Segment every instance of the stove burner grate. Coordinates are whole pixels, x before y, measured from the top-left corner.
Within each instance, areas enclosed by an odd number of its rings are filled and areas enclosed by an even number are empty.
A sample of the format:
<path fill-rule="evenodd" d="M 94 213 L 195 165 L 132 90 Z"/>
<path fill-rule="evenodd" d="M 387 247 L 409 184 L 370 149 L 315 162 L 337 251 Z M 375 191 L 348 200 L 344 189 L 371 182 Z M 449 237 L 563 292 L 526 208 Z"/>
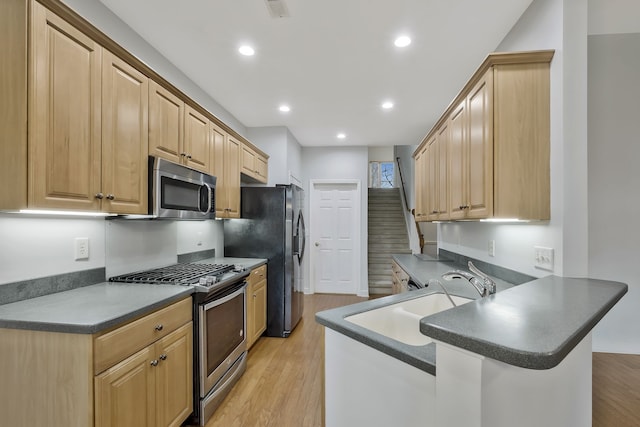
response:
<path fill-rule="evenodd" d="M 109 278 L 109 281 L 114 282 L 139 283 L 164 284 L 179 284 L 177 285 L 197 284 L 202 277 L 215 276 L 234 270 L 234 266 L 229 264 L 192 264 L 184 263 L 175 265 L 121 275 Z"/>

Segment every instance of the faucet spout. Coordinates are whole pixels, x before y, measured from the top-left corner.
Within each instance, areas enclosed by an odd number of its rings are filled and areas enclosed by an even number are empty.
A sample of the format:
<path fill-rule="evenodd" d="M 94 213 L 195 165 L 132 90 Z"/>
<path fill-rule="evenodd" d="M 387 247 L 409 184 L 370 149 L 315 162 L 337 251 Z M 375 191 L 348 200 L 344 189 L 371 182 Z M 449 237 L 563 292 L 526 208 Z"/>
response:
<path fill-rule="evenodd" d="M 475 267 L 470 260 L 468 263 L 469 269 L 475 274 L 460 270 L 452 270 L 443 274 L 442 278 L 446 280 L 459 279 L 467 279 L 483 298 L 484 297 L 496 293 L 496 283 L 488 276 Z M 480 278 L 476 277 L 475 275 L 479 276 Z"/>

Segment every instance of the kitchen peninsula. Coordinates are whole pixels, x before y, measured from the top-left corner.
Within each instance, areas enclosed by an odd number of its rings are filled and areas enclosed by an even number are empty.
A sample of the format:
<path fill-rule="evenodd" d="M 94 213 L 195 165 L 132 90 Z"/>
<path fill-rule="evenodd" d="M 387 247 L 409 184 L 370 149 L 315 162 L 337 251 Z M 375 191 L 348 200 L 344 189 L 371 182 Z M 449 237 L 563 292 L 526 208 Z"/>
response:
<path fill-rule="evenodd" d="M 461 279 L 442 282 L 451 294 L 475 298 L 471 302 L 424 317 L 414 326 L 434 342 L 419 346 L 409 345 L 351 322 L 348 317 L 396 304 L 399 308 L 408 301 L 443 293 L 441 288 L 429 286 L 425 289 L 391 296 L 319 313 L 315 317 L 325 328 L 326 421 L 331 426 L 352 425 L 356 421 L 372 426 L 388 425 L 453 427 L 462 425 L 482 427 L 591 425 L 591 330 L 627 291 L 627 284 L 584 278 L 567 278 L 549 276 L 515 286 L 498 282 L 498 293 L 485 298 L 479 298 L 469 283 Z M 449 261 L 421 261 L 421 277 L 407 268 L 408 260 L 396 255 L 395 259 L 419 284 L 426 285 L 431 278 L 438 279 L 445 271 L 462 267 Z"/>

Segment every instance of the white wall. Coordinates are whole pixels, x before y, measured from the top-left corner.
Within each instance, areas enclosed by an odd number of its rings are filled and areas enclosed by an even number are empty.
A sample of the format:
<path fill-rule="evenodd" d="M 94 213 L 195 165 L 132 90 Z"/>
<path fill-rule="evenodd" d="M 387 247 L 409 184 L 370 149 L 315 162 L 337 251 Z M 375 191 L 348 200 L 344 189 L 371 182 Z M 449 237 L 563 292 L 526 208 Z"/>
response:
<path fill-rule="evenodd" d="M 0 213 L 0 284 L 32 279 L 65 273 L 105 267 L 105 234 L 104 219 L 53 218 L 47 217 Z M 75 237 L 89 237 L 89 260 L 74 261 L 74 241 Z"/>
<path fill-rule="evenodd" d="M 100 218 L 55 217 L 0 213 L 0 284 L 8 283 L 97 268 L 106 268 L 106 277 L 142 269 L 162 266 L 175 263 L 179 254 L 215 249 L 217 254 L 223 254 L 223 234 L 221 221 L 191 221 L 107 220 Z M 74 242 L 77 237 L 89 237 L 89 260 L 74 261 Z"/>
<path fill-rule="evenodd" d="M 360 224 L 361 246 L 361 259 L 360 263 L 361 275 L 361 291 L 368 292 L 367 247 L 368 210 L 367 205 L 368 201 L 367 186 L 368 164 L 368 147 L 302 147 L 302 170 L 305 195 L 305 217 L 309 219 L 309 203 L 310 195 L 309 181 L 313 179 L 330 179 L 334 180 L 347 179 L 355 179 L 360 180 L 362 193 L 361 202 L 361 220 Z M 304 267 L 304 280 L 305 292 L 311 292 L 309 259 L 307 255 Z M 306 242 L 311 242 L 308 234 Z M 309 233 L 309 225 L 306 232 Z"/>
<path fill-rule="evenodd" d="M 640 324 L 640 283 L 637 268 L 639 247 L 640 225 L 635 218 L 640 209 L 640 200 L 637 196 L 640 182 L 640 145 L 637 140 L 640 133 L 640 86 L 637 81 L 640 74 L 640 33 L 633 34 L 599 35 L 589 37 L 589 113 L 589 161 L 589 277 L 621 281 L 629 284 L 629 292 L 602 321 L 594 331 L 594 350 L 640 354 L 640 334 L 637 329 Z"/>
<path fill-rule="evenodd" d="M 142 61 L 164 78 L 241 135 L 246 136 L 246 127 L 216 101 L 208 95 L 173 64 L 164 57 L 98 0 L 61 0 L 89 22 Z"/>
<path fill-rule="evenodd" d="M 368 148 L 369 158 L 370 162 L 374 161 L 381 162 L 392 162 L 395 160 L 394 155 L 394 150 L 393 146 L 377 146 Z"/>

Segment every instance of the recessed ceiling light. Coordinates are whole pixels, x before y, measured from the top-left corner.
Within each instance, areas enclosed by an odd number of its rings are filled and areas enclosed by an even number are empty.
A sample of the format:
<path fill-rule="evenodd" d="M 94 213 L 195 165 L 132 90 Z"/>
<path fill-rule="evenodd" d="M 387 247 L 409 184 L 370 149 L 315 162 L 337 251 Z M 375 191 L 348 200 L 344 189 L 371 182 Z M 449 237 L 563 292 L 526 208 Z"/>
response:
<path fill-rule="evenodd" d="M 394 107 L 394 103 L 390 101 L 387 101 L 383 103 L 382 106 L 383 109 L 392 109 Z"/>
<path fill-rule="evenodd" d="M 344 133 L 338 133 L 337 136 L 338 139 L 344 139 L 346 138 L 346 134 Z"/>
<path fill-rule="evenodd" d="M 411 41 L 410 37 L 406 36 L 401 36 L 397 38 L 396 38 L 394 42 L 395 46 L 398 47 L 404 47 L 408 46 L 411 42 Z"/>
<path fill-rule="evenodd" d="M 290 111 L 290 107 L 287 105 L 282 105 L 279 107 L 279 111 L 284 112 L 288 112 Z"/>
<path fill-rule="evenodd" d="M 245 56 L 252 56 L 255 54 L 255 50 L 250 46 L 246 45 L 244 45 L 239 48 L 239 53 Z"/>

